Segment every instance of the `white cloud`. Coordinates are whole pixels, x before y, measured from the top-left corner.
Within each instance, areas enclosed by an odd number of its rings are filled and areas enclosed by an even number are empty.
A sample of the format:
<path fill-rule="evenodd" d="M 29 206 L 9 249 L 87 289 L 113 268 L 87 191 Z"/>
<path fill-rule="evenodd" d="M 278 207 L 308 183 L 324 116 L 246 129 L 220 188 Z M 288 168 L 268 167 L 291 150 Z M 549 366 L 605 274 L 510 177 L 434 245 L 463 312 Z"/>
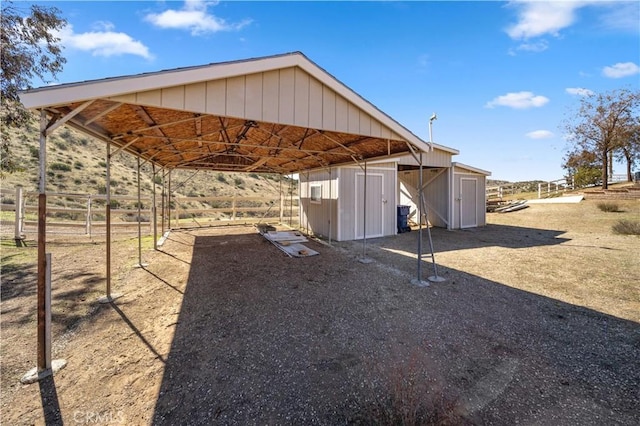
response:
<path fill-rule="evenodd" d="M 600 9 L 599 14 L 600 27 L 613 30 L 637 33 L 639 29 L 638 24 L 640 17 L 640 10 L 635 2 L 619 1 L 585 0 L 579 1 L 575 0 L 557 1 L 524 0 L 509 1 L 508 6 L 516 9 L 517 19 L 515 23 L 504 29 L 511 38 L 517 40 L 534 38 L 546 35 L 559 36 L 560 31 L 573 25 L 577 20 L 577 15 L 579 10 L 586 7 L 596 7 Z"/>
<path fill-rule="evenodd" d="M 485 108 L 493 108 L 497 106 L 504 106 L 516 109 L 525 109 L 535 107 L 541 107 L 548 103 L 549 99 L 545 96 L 537 95 L 528 91 L 520 91 L 522 92 L 510 93 L 495 98 L 486 104 L 485 103 Z"/>
<path fill-rule="evenodd" d="M 527 133 L 526 136 L 531 139 L 546 139 L 553 138 L 554 134 L 551 132 L 547 130 L 538 130 Z"/>
<path fill-rule="evenodd" d="M 208 13 L 207 9 L 211 3 L 199 0 L 186 1 L 182 9 L 178 10 L 170 9 L 158 14 L 152 13 L 145 16 L 145 20 L 160 28 L 167 29 L 182 29 L 189 30 L 192 35 L 199 35 L 216 32 L 238 30 L 251 23 L 251 20 L 246 19 L 238 23 L 228 23 L 223 19 L 212 14 Z"/>
<path fill-rule="evenodd" d="M 630 2 L 601 2 L 600 5 L 606 8 L 606 10 L 600 18 L 601 24 L 605 29 L 620 30 L 633 33 L 638 33 L 640 29 L 637 22 L 640 22 L 640 8 L 636 2 Z"/>
<path fill-rule="evenodd" d="M 113 31 L 113 24 L 106 22 L 99 22 L 94 26 L 97 30 L 83 33 L 75 33 L 71 24 L 64 27 L 58 34 L 61 40 L 61 44 L 67 48 L 90 52 L 94 56 L 102 56 L 107 57 L 127 54 L 140 56 L 147 59 L 152 59 L 153 57 L 146 46 L 125 33 Z"/>
<path fill-rule="evenodd" d="M 567 88 L 566 87 L 565 92 L 571 95 L 582 96 L 590 96 L 594 94 L 594 92 L 588 89 L 584 88 Z"/>
<path fill-rule="evenodd" d="M 637 74 L 640 74 L 640 67 L 636 64 L 632 62 L 626 62 L 624 63 L 617 63 L 611 66 L 607 66 L 603 68 L 603 75 L 610 78 L 621 78 Z"/>
<path fill-rule="evenodd" d="M 518 9 L 518 17 L 517 22 L 506 29 L 507 34 L 513 39 L 525 39 L 547 35 L 558 36 L 560 30 L 568 27 L 573 24 L 576 18 L 576 11 L 585 4 L 584 2 L 568 1 L 545 2 L 539 1 L 515 1 L 508 4 Z"/>

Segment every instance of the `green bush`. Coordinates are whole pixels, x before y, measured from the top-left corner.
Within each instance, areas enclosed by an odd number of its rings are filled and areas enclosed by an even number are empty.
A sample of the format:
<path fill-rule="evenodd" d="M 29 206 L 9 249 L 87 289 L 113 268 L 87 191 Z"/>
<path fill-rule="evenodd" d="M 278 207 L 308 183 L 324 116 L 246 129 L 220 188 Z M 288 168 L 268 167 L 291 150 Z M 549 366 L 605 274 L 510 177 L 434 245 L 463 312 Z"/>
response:
<path fill-rule="evenodd" d="M 601 211 L 606 212 L 619 212 L 620 210 L 619 204 L 614 202 L 601 202 L 597 204 L 597 206 Z"/>
<path fill-rule="evenodd" d="M 51 170 L 64 171 L 71 171 L 71 166 L 70 166 L 67 164 L 59 162 L 54 162 L 56 163 L 52 163 L 49 167 Z"/>
<path fill-rule="evenodd" d="M 612 226 L 612 229 L 615 234 L 626 235 L 640 235 L 640 221 L 621 220 Z"/>

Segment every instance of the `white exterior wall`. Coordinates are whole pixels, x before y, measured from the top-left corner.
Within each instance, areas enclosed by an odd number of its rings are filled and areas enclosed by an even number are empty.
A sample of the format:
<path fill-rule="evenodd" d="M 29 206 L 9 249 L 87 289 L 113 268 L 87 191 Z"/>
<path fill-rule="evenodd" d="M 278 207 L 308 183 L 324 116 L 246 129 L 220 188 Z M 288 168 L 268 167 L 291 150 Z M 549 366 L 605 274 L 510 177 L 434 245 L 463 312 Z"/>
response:
<path fill-rule="evenodd" d="M 304 127 L 355 134 L 385 139 L 400 140 L 404 139 L 392 130 L 304 70 L 298 67 L 285 68 L 213 80 L 139 92 L 110 97 L 111 100 L 141 105 L 174 109 Z"/>
<path fill-rule="evenodd" d="M 423 152 L 422 156 L 423 166 L 426 167 L 450 167 L 452 163 L 452 153 L 434 147 L 433 152 Z M 396 158 L 396 160 L 399 164 L 404 165 L 419 166 L 419 162 L 410 154 Z"/>
<path fill-rule="evenodd" d="M 320 237 L 335 240 L 337 236 L 337 230 L 338 226 L 336 218 L 339 191 L 338 190 L 338 169 L 333 168 L 325 170 L 318 170 L 300 174 L 300 186 L 299 190 L 300 198 L 299 206 L 300 210 L 300 227 L 306 229 L 307 225 L 310 232 Z M 321 198 L 319 202 L 310 200 L 311 187 L 316 185 L 320 186 Z"/>
<path fill-rule="evenodd" d="M 454 183 L 452 204 L 453 208 L 453 229 L 461 229 L 461 225 L 466 225 L 461 222 L 461 215 L 465 214 L 461 209 L 468 208 L 468 204 L 462 204 L 464 196 L 463 189 L 463 180 L 467 181 L 468 184 L 474 181 L 476 182 L 475 205 L 475 210 L 476 226 L 486 226 L 486 175 L 473 173 L 455 168 L 453 180 Z"/>
<path fill-rule="evenodd" d="M 363 185 L 364 171 L 358 166 L 345 166 L 328 170 L 318 170 L 300 174 L 300 206 L 301 228 L 308 229 L 317 235 L 339 241 L 351 240 L 362 238 L 362 230 L 364 215 L 358 196 L 362 201 L 362 194 L 356 193 L 356 181 Z M 379 224 L 381 235 L 387 236 L 397 234 L 396 191 L 397 183 L 396 162 L 367 164 L 367 204 L 371 207 L 367 208 L 367 230 Z M 315 185 L 321 186 L 322 198 L 320 205 L 310 201 L 311 187 Z M 378 192 L 373 182 L 374 178 L 380 185 Z M 368 231 L 367 237 L 374 237 Z"/>

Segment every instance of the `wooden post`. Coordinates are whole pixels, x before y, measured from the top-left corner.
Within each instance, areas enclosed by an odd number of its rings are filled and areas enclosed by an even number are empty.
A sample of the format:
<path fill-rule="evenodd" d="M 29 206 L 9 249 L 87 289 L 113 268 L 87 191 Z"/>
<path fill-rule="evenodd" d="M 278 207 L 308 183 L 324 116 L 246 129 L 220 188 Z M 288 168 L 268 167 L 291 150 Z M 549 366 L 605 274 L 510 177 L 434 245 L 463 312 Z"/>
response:
<path fill-rule="evenodd" d="M 162 180 L 161 204 L 161 234 L 164 235 L 165 231 L 165 206 L 166 202 L 165 179 L 165 172 L 163 167 L 161 170 L 162 177 L 161 182 Z"/>
<path fill-rule="evenodd" d="M 279 187 L 280 203 L 279 219 L 279 223 L 283 224 L 284 212 L 284 198 L 282 180 L 283 175 L 280 175 Z"/>
<path fill-rule="evenodd" d="M 138 235 L 138 250 L 139 266 L 142 266 L 142 253 L 141 232 L 141 198 L 140 173 L 141 169 L 140 162 L 140 157 L 138 154 L 137 159 L 137 213 Z"/>
<path fill-rule="evenodd" d="M 88 197 L 87 203 L 86 224 L 86 235 L 87 233 L 91 239 L 92 236 L 92 231 L 91 227 L 92 223 L 92 199 L 90 195 Z"/>
<path fill-rule="evenodd" d="M 236 219 L 236 196 L 235 193 L 232 199 L 232 221 L 235 221 Z"/>
<path fill-rule="evenodd" d="M 154 250 L 157 250 L 157 212 L 156 201 L 157 203 L 156 196 L 156 184 L 155 180 L 156 178 L 156 173 L 155 164 L 152 164 L 152 210 L 151 212 L 153 217 L 152 221 Z"/>
<path fill-rule="evenodd" d="M 45 288 L 45 300 L 46 312 L 44 321 L 45 333 L 45 369 L 52 369 L 52 343 L 51 338 L 52 332 L 51 323 L 52 319 L 51 310 L 51 305 L 52 299 L 51 294 L 52 290 L 51 273 L 51 265 L 52 267 L 51 258 L 52 260 L 51 253 L 46 253 L 45 257 L 46 261 Z"/>
<path fill-rule="evenodd" d="M 168 197 L 167 210 L 168 226 L 168 230 L 171 230 L 171 206 L 172 200 L 171 183 L 171 179 L 172 175 L 171 174 L 171 170 L 169 170 L 168 177 Z"/>
<path fill-rule="evenodd" d="M 40 171 L 39 186 L 38 209 L 38 248 L 37 271 L 38 275 L 37 280 L 37 370 L 47 370 L 46 358 L 46 332 L 45 319 L 47 314 L 46 301 L 46 204 L 47 200 L 46 195 L 46 134 L 47 120 L 45 111 L 41 109 L 40 124 L 40 140 L 39 163 Z"/>
<path fill-rule="evenodd" d="M 15 237 L 16 245 L 18 246 L 22 245 L 23 235 L 23 222 L 24 218 L 23 209 L 24 204 L 23 199 L 23 188 L 21 185 L 17 185 L 16 188 L 15 211 Z"/>
<path fill-rule="evenodd" d="M 106 146 L 107 153 L 106 176 L 106 212 L 105 210 L 106 218 L 106 297 L 107 299 L 111 298 L 111 207 L 110 184 L 110 165 L 111 161 L 110 142 L 107 142 L 107 148 Z"/>

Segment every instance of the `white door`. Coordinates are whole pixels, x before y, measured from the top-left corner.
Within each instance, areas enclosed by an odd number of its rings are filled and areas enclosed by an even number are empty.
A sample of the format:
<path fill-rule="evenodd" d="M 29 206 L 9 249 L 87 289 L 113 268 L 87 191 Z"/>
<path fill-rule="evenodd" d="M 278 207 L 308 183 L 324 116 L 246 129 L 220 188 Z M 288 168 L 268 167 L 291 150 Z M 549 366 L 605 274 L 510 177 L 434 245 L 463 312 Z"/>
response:
<path fill-rule="evenodd" d="M 378 174 L 368 173 L 366 177 L 366 187 L 367 191 L 366 198 L 366 209 L 364 203 L 364 185 L 365 175 L 359 172 L 356 176 L 356 189 L 355 234 L 357 239 L 363 238 L 364 225 L 365 219 L 364 215 L 366 211 L 366 237 L 369 238 L 383 236 L 384 205 L 383 204 L 383 174 Z"/>
<path fill-rule="evenodd" d="M 473 178 L 461 178 L 460 201 L 460 228 L 477 227 L 477 179 Z"/>

